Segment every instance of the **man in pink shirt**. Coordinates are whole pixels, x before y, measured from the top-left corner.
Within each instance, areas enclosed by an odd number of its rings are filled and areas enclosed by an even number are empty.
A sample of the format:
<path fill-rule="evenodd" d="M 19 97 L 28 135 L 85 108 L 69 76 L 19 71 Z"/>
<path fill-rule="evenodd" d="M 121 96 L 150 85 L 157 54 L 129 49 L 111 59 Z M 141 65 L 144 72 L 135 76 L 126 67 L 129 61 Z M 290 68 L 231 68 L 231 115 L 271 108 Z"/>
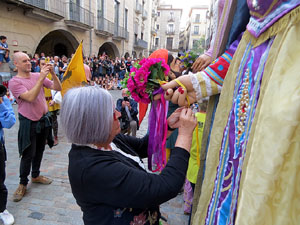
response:
<path fill-rule="evenodd" d="M 83 55 L 84 65 L 83 63 L 84 67 L 85 75 L 88 83 L 89 82 L 90 82 L 92 77 L 90 68 L 87 64 L 88 62 L 88 58 L 84 56 Z"/>
<path fill-rule="evenodd" d="M 51 136 L 51 124 L 44 93 L 44 87 L 60 91 L 61 89 L 61 84 L 54 72 L 52 64 L 48 64 L 42 67 L 40 73 L 31 73 L 31 65 L 30 60 L 27 54 L 20 52 L 14 53 L 14 62 L 19 73 L 9 81 L 9 88 L 13 94 L 18 104 L 19 122 L 18 142 L 19 152 L 21 157 L 20 168 L 20 184 L 14 194 L 14 201 L 20 201 L 26 193 L 26 187 L 28 183 L 28 176 L 32 167 L 31 177 L 34 183 L 50 184 L 52 180 L 46 177 L 40 175 L 40 167 L 47 138 L 49 146 L 51 146 Z M 53 78 L 53 82 L 46 78 L 46 77 L 50 72 Z"/>

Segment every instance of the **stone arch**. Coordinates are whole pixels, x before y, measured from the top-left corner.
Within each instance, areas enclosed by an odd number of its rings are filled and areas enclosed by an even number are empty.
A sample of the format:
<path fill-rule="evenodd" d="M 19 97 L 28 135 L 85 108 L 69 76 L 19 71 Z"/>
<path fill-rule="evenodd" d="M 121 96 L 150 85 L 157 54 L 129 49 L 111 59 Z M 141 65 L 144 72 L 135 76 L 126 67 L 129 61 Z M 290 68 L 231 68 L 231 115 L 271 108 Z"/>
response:
<path fill-rule="evenodd" d="M 67 55 L 65 56 L 70 57 L 76 50 L 79 44 L 79 43 L 73 35 L 69 32 L 65 30 L 59 29 L 60 30 L 55 30 L 50 32 L 43 37 L 39 43 L 37 47 L 35 52 L 41 54 L 39 53 L 44 52 L 46 56 L 55 56 L 55 55 L 60 57 L 63 55 Z"/>
<path fill-rule="evenodd" d="M 135 58 L 137 58 L 137 53 L 134 51 L 132 51 L 132 56 L 133 60 Z"/>
<path fill-rule="evenodd" d="M 98 55 L 102 55 L 105 52 L 111 59 L 115 59 L 116 57 L 120 57 L 120 54 L 118 49 L 116 45 L 112 42 L 106 42 L 100 46 L 98 53 Z"/>
<path fill-rule="evenodd" d="M 130 58 L 130 55 L 127 51 L 124 56 L 124 57 L 126 60 L 129 56 Z"/>
<path fill-rule="evenodd" d="M 143 58 L 143 54 L 144 53 L 140 52 L 139 57 L 139 59 L 142 59 Z"/>

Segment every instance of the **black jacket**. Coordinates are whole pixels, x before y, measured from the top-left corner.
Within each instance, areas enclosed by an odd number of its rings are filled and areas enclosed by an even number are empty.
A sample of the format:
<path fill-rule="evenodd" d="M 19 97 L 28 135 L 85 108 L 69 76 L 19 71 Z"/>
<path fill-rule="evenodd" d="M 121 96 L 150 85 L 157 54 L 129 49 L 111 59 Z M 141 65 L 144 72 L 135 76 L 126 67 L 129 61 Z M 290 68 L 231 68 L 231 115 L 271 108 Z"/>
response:
<path fill-rule="evenodd" d="M 164 170 L 159 174 L 152 174 L 148 173 L 143 169 L 133 160 L 115 151 L 104 151 L 85 146 L 73 145 L 69 155 L 69 176 L 72 192 L 83 212 L 83 220 L 86 225 L 112 225 L 116 224 L 121 225 L 127 225 L 134 221 L 148 221 L 144 224 L 150 224 L 151 219 L 153 224 L 159 224 L 159 204 L 163 203 L 176 196 L 182 187 L 184 182 L 189 158 L 189 153 L 183 149 L 175 147 Z M 127 154 L 143 157 L 147 156 L 148 135 L 141 139 L 120 134 L 113 141 L 117 147 Z"/>

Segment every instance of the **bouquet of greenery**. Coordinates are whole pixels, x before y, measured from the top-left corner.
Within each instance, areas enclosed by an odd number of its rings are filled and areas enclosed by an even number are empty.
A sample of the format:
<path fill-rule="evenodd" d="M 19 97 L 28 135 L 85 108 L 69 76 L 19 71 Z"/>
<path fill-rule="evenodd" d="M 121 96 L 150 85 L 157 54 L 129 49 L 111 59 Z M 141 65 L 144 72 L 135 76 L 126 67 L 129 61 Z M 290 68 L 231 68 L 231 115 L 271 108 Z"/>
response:
<path fill-rule="evenodd" d="M 185 69 L 186 68 L 188 71 L 192 66 L 193 64 L 199 56 L 198 54 L 197 54 L 193 51 L 187 51 L 183 53 L 179 53 L 179 58 L 181 61 Z"/>

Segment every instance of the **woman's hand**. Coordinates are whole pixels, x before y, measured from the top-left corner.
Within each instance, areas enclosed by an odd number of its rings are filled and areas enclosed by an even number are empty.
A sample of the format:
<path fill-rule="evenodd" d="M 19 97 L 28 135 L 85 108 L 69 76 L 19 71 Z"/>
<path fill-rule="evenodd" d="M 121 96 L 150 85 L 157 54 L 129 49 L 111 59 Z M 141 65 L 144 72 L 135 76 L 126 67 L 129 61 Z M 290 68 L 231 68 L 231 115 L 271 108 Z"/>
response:
<path fill-rule="evenodd" d="M 189 152 L 191 147 L 193 135 L 193 132 L 197 124 L 197 120 L 195 116 L 190 108 L 184 108 L 181 110 L 180 119 L 178 132 L 178 136 L 175 145 L 175 147 L 179 147 L 183 148 Z"/>
<path fill-rule="evenodd" d="M 180 123 L 180 119 L 181 111 L 185 108 L 183 107 L 179 108 L 177 108 L 168 118 L 167 120 L 168 124 L 169 127 L 173 129 L 175 129 L 179 127 Z"/>
<path fill-rule="evenodd" d="M 212 61 L 212 58 L 209 56 L 205 54 L 201 54 L 203 55 L 199 56 L 193 64 L 191 68 L 194 73 L 204 70 Z"/>

